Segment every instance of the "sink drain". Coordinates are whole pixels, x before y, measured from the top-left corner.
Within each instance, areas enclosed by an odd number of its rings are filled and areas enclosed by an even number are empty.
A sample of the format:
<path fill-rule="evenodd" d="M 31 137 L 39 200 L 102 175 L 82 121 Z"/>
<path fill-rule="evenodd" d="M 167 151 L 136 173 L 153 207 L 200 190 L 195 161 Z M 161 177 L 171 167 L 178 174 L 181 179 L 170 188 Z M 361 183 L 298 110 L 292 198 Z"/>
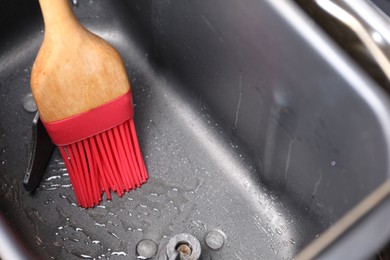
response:
<path fill-rule="evenodd" d="M 181 233 L 174 236 L 169 240 L 167 247 L 167 255 L 169 260 L 195 260 L 199 259 L 201 252 L 201 246 L 199 241 L 193 236 L 189 234 L 185 233 Z"/>

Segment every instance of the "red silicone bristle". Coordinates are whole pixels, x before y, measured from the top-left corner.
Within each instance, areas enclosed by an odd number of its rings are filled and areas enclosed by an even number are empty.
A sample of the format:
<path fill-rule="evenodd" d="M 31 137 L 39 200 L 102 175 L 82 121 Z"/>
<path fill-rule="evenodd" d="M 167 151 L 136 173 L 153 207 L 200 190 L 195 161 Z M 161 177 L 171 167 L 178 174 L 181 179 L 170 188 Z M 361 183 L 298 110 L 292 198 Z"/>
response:
<path fill-rule="evenodd" d="M 120 196 L 122 196 L 124 192 L 125 188 L 124 190 L 125 183 L 121 175 L 122 172 L 123 174 L 126 170 L 124 166 L 123 168 L 123 163 L 121 159 L 122 155 L 121 157 L 120 151 L 118 151 L 118 146 L 115 141 L 114 135 L 112 129 L 111 129 L 107 131 L 107 133 L 110 145 L 113 156 L 113 158 L 119 170 L 117 173 L 118 185 L 118 190 L 117 194 Z"/>
<path fill-rule="evenodd" d="M 138 165 L 135 164 L 133 159 L 133 155 L 131 147 L 131 143 L 125 132 L 124 124 L 123 124 L 119 126 L 119 128 L 120 136 L 122 141 L 124 150 L 126 155 L 127 162 L 130 166 L 131 168 L 131 172 L 135 173 L 131 175 L 130 175 L 132 183 L 134 184 L 134 188 L 136 188 L 140 186 L 140 182 Z"/>
<path fill-rule="evenodd" d="M 117 159 L 118 163 L 122 165 L 123 172 L 122 170 L 120 173 L 122 181 L 123 179 L 124 185 L 124 190 L 127 191 L 135 187 L 130 177 L 130 173 L 134 171 L 129 170 L 131 168 L 127 161 L 126 157 L 127 157 L 124 149 L 124 145 L 121 139 L 117 128 L 114 128 L 112 132 L 114 136 L 115 141 L 115 145 L 117 148 L 119 155 Z"/>
<path fill-rule="evenodd" d="M 84 166 L 87 166 L 90 174 L 90 178 L 92 189 L 93 196 L 92 200 L 94 205 L 98 205 L 100 201 L 100 191 L 96 177 L 96 173 L 95 164 L 93 163 L 93 159 L 89 144 L 87 140 L 86 139 L 82 141 L 84 149 L 85 149 L 86 157 L 86 165 Z"/>
<path fill-rule="evenodd" d="M 110 167 L 111 167 L 111 173 L 115 183 L 112 188 L 115 191 L 121 196 L 122 191 L 121 188 L 121 182 L 122 182 L 119 176 L 119 173 L 121 169 L 119 168 L 115 161 L 115 155 L 114 155 L 112 150 L 111 149 L 110 142 L 108 138 L 108 136 L 106 132 L 104 132 L 100 134 L 102 138 L 104 146 L 99 146 L 101 150 L 106 152 L 108 160 L 106 164 L 103 166 Z"/>
<path fill-rule="evenodd" d="M 78 146 L 78 141 L 77 143 L 71 144 L 71 149 L 73 153 L 75 159 L 75 163 L 78 171 L 79 177 L 80 182 L 81 180 L 81 184 L 84 188 L 83 191 L 85 196 L 85 200 L 83 206 L 84 207 L 90 207 L 91 188 L 89 179 L 87 175 L 89 173 L 84 171 L 82 165 L 83 163 L 80 156 Z"/>
<path fill-rule="evenodd" d="M 94 207 L 94 199 L 93 184 L 91 176 L 91 170 L 88 166 L 88 163 L 86 159 L 86 150 L 82 143 L 83 142 L 77 142 L 77 146 L 76 146 L 80 161 L 83 173 L 84 173 L 84 178 L 87 189 L 88 195 L 87 205 L 90 207 Z"/>
<path fill-rule="evenodd" d="M 134 149 L 139 167 L 140 167 L 142 175 L 142 183 L 146 182 L 147 178 L 148 180 L 148 175 L 146 169 L 145 163 L 144 162 L 143 157 L 139 148 L 138 138 L 137 138 L 134 121 L 133 120 L 129 120 L 128 123 L 130 127 L 130 132 L 132 141 L 132 145 L 133 147 L 137 147 L 139 149 Z"/>
<path fill-rule="evenodd" d="M 64 161 L 66 168 L 67 168 L 70 179 L 73 185 L 73 188 L 75 192 L 76 198 L 79 204 L 79 206 L 81 206 L 80 201 L 82 201 L 81 195 L 80 186 L 77 184 L 80 182 L 76 181 L 76 177 L 77 178 L 72 167 L 70 163 L 70 158 L 68 155 L 64 146 L 60 146 L 59 149 Z"/>
<path fill-rule="evenodd" d="M 89 138 L 96 140 L 96 143 L 92 143 L 94 144 L 94 151 L 96 154 L 96 161 L 97 161 L 100 173 L 101 176 L 105 176 L 104 180 L 106 180 L 111 190 L 115 191 L 116 181 L 115 183 L 114 175 L 112 171 L 114 171 L 117 169 L 112 169 L 108 162 L 103 165 L 102 166 L 102 161 L 109 162 L 109 160 L 104 148 L 102 140 L 100 134 L 95 136 L 95 138 Z"/>
<path fill-rule="evenodd" d="M 77 186 L 77 192 L 78 190 L 80 197 L 79 195 L 80 200 L 78 202 L 80 206 L 84 207 L 86 206 L 87 196 L 85 190 L 85 185 L 83 179 L 82 172 L 80 172 L 80 170 L 77 166 L 77 161 L 73 153 L 73 149 L 72 149 L 71 145 L 66 145 L 68 146 L 65 146 L 66 151 L 69 155 L 69 162 L 74 173 L 75 186 Z"/>
<path fill-rule="evenodd" d="M 107 199 L 111 200 L 110 190 L 110 186 L 111 188 L 113 182 L 110 183 L 108 179 L 107 180 L 107 176 L 111 176 L 105 172 L 102 165 L 101 164 L 101 156 L 99 156 L 99 152 L 96 145 L 97 139 L 96 137 L 92 137 L 88 139 L 88 140 L 91 146 L 91 150 L 94 157 L 94 162 L 97 175 L 99 177 L 98 182 L 100 185 L 102 193 L 106 192 Z"/>
<path fill-rule="evenodd" d="M 133 119 L 131 119 L 115 127 L 104 132 L 75 143 L 60 147 L 60 152 L 63 158 L 71 180 L 78 204 L 84 208 L 93 207 L 99 204 L 102 199 L 103 193 L 106 193 L 107 199 L 111 199 L 110 191 L 116 192 L 118 196 L 122 196 L 124 192 L 138 187 L 145 182 L 148 178 L 145 165 L 142 157 L 135 131 Z"/>
<path fill-rule="evenodd" d="M 128 151 L 129 155 L 128 154 L 129 163 L 131 163 L 134 167 L 136 173 L 137 173 L 136 177 L 137 181 L 136 184 L 138 188 L 142 183 L 142 178 L 140 168 L 136 160 L 134 149 L 132 149 L 132 143 L 130 135 L 130 129 L 127 123 L 126 122 L 123 126 L 123 131 L 124 133 L 127 146 L 126 147 Z"/>

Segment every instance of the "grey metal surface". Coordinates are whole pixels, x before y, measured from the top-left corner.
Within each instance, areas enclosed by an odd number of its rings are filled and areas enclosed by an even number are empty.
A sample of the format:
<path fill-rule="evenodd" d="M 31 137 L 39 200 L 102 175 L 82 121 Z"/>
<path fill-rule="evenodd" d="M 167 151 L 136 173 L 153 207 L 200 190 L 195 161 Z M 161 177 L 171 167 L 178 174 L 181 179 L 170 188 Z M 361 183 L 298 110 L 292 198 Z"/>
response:
<path fill-rule="evenodd" d="M 386 242 L 390 240 L 390 227 L 388 217 L 390 214 L 390 181 L 388 180 L 371 194 L 361 203 L 330 228 L 320 237 L 303 250 L 295 259 L 299 260 L 308 259 L 365 259 L 369 259 L 373 256 L 372 252 L 379 252 Z M 384 258 L 389 256 L 385 253 Z M 377 259 L 382 259 L 379 255 Z M 373 241 L 371 238 L 375 238 Z"/>
<path fill-rule="evenodd" d="M 26 238 L 41 251 L 42 258 L 72 259 L 85 258 L 136 259 L 136 245 L 143 239 L 151 239 L 159 244 L 158 258 L 172 236 L 183 232 L 191 234 L 201 242 L 202 259 L 290 259 L 375 189 L 389 177 L 389 101 L 386 95 L 333 44 L 296 5 L 288 1 L 198 1 L 152 1 L 136 0 L 126 1 L 91 0 L 79 1 L 73 8 L 83 24 L 112 43 L 123 56 L 134 91 L 135 121 L 142 149 L 151 179 L 142 188 L 89 210 L 76 207 L 68 176 L 58 153 L 54 154 L 41 186 L 32 197 L 23 190 L 20 183 L 27 166 L 32 115 L 23 109 L 23 98 L 29 91 L 29 76 L 33 60 L 43 36 L 42 24 L 36 3 L 20 0 L 18 4 L 31 7 L 27 11 L 18 13 L 17 5 L 9 12 L 25 19 L 18 22 L 7 15 L 5 19 L 9 26 L 0 27 L 0 170 L 0 208 L 12 222 L 17 223 Z M 227 235 L 220 251 L 208 248 L 203 238 L 212 229 L 220 229 Z"/>
<path fill-rule="evenodd" d="M 365 73 L 357 68 L 312 22 L 289 1 L 249 1 L 244 4 L 230 3 L 221 8 L 222 2 L 207 3 L 186 1 L 169 5 L 164 3 L 156 4 L 156 32 L 163 59 L 185 84 L 201 95 L 202 99 L 221 120 L 225 129 L 246 146 L 249 155 L 261 171 L 261 180 L 294 201 L 300 201 L 313 214 L 319 215 L 325 226 L 342 215 L 388 177 L 389 163 L 388 159 L 389 127 L 387 96 L 376 88 L 375 84 L 367 78 Z M 329 189 L 338 195 L 329 196 Z M 367 172 L 376 174 L 368 176 Z"/>

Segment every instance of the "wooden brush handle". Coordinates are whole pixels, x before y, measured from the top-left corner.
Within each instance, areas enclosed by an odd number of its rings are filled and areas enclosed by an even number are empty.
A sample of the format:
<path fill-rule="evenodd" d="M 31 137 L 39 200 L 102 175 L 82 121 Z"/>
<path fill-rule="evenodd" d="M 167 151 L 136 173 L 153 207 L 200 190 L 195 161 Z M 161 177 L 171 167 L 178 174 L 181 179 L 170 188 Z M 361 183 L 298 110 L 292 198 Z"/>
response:
<path fill-rule="evenodd" d="M 68 0 L 39 0 L 44 19 L 45 29 L 45 34 L 43 42 L 33 66 L 31 76 L 31 88 L 42 120 L 47 123 L 64 119 L 88 111 L 112 100 L 124 94 L 130 90 L 130 86 L 122 59 L 117 51 L 108 43 L 96 35 L 85 29 L 77 20 L 73 13 Z"/>

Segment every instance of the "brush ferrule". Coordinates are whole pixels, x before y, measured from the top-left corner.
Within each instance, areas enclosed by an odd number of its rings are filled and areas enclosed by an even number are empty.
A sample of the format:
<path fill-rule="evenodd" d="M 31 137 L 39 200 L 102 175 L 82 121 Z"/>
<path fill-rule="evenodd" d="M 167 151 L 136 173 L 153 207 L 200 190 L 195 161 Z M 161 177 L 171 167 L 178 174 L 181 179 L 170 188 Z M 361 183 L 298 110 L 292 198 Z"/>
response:
<path fill-rule="evenodd" d="M 95 135 L 101 133 L 118 125 L 133 117 L 134 112 L 131 92 L 129 92 L 111 101 L 91 110 L 68 118 L 48 123 L 43 122 L 46 129 L 52 140 L 56 145 L 61 146 L 71 144 L 85 139 Z"/>

